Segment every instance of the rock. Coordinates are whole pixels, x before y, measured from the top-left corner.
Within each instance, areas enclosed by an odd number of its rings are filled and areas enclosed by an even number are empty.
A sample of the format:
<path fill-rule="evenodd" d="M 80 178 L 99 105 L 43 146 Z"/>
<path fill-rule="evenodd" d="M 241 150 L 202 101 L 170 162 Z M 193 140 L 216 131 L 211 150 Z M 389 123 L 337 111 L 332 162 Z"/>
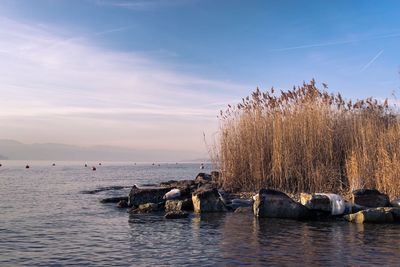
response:
<path fill-rule="evenodd" d="M 261 189 L 259 193 L 254 197 L 255 199 L 253 206 L 253 211 L 255 216 L 262 218 L 276 218 L 299 219 L 304 219 L 309 217 L 310 213 L 308 209 L 300 203 L 296 202 L 284 193 L 275 190 L 265 189 Z"/>
<path fill-rule="evenodd" d="M 391 202 L 391 206 L 396 207 L 400 207 L 400 199 L 396 199 L 392 201 Z"/>
<path fill-rule="evenodd" d="M 170 181 L 160 183 L 161 188 L 162 187 L 177 188 L 183 188 L 190 187 L 195 185 L 195 181 L 193 180 L 182 180 L 178 181 L 174 180 L 170 180 Z"/>
<path fill-rule="evenodd" d="M 166 193 L 170 191 L 170 188 L 151 188 L 141 189 L 136 186 L 133 186 L 129 194 L 129 201 L 128 203 L 130 207 L 137 207 L 142 204 L 149 203 L 158 203 L 163 202 L 163 197 Z"/>
<path fill-rule="evenodd" d="M 125 200 L 120 200 L 117 205 L 117 207 L 122 209 L 123 208 L 127 208 L 129 207 L 127 199 Z"/>
<path fill-rule="evenodd" d="M 121 201 L 126 201 L 126 202 L 128 201 L 128 197 L 112 197 L 110 198 L 106 198 L 99 201 L 102 203 L 117 203 Z"/>
<path fill-rule="evenodd" d="M 83 194 L 94 194 L 105 191 L 114 190 L 121 190 L 125 188 L 129 188 L 125 186 L 109 186 L 107 187 L 102 187 L 92 190 L 85 190 L 80 192 Z"/>
<path fill-rule="evenodd" d="M 218 181 L 221 175 L 220 176 L 220 172 L 216 171 L 211 171 L 211 177 L 213 181 Z"/>
<path fill-rule="evenodd" d="M 320 211 L 330 213 L 332 212 L 331 202 L 328 196 L 324 195 L 318 194 L 300 193 L 300 203 L 309 209 L 312 210 Z"/>
<path fill-rule="evenodd" d="M 213 180 L 211 175 L 209 174 L 203 173 L 199 173 L 196 177 L 194 181 L 197 184 L 206 184 L 212 182 L 212 180 Z"/>
<path fill-rule="evenodd" d="M 183 200 L 167 200 L 165 204 L 165 209 L 167 212 L 172 211 L 193 211 L 193 204 L 192 199 L 185 199 Z"/>
<path fill-rule="evenodd" d="M 205 188 L 199 188 L 199 189 L 195 191 L 192 195 L 192 203 L 193 201 L 194 212 L 198 213 L 209 212 L 223 212 L 227 211 L 227 210 L 223 202 L 217 189 L 215 188 L 211 189 Z"/>
<path fill-rule="evenodd" d="M 389 210 L 384 209 L 386 208 L 372 208 L 367 210 L 359 211 L 359 212 L 347 215 L 344 216 L 345 219 L 351 222 L 360 223 L 391 223 L 394 221 L 394 217 L 392 212 Z"/>
<path fill-rule="evenodd" d="M 253 212 L 253 208 L 250 206 L 248 207 L 239 207 L 236 209 L 235 209 L 234 213 L 251 213 Z"/>
<path fill-rule="evenodd" d="M 176 189 L 173 189 L 168 192 L 164 195 L 163 199 L 168 200 L 178 199 L 181 195 L 181 191 L 180 190 L 175 188 Z"/>
<path fill-rule="evenodd" d="M 188 213 L 180 211 L 169 211 L 171 212 L 167 212 L 164 217 L 167 219 L 175 219 L 186 218 L 190 215 Z"/>
<path fill-rule="evenodd" d="M 306 207 L 310 210 L 317 212 L 320 215 L 327 214 L 336 216 L 337 215 L 341 215 L 346 212 L 347 207 L 347 213 L 349 213 L 350 206 L 348 204 L 346 207 L 346 203 L 343 198 L 339 195 L 331 193 L 314 193 L 316 194 L 301 193 L 300 198 L 300 202 Z"/>
<path fill-rule="evenodd" d="M 353 191 L 353 203 L 358 205 L 367 207 L 371 208 L 380 207 L 386 207 L 390 205 L 390 203 L 389 199 L 387 195 L 379 192 L 378 190 L 372 189 L 361 189 Z"/>
<path fill-rule="evenodd" d="M 396 207 L 385 207 L 384 209 L 387 211 L 391 212 L 393 216 L 394 221 L 396 222 L 400 222 L 400 208 Z"/>
<path fill-rule="evenodd" d="M 146 204 L 141 204 L 136 208 L 131 208 L 133 209 L 129 210 L 129 213 L 133 214 L 142 213 L 149 213 L 162 210 L 160 207 L 160 205 L 155 203 L 144 203 Z"/>

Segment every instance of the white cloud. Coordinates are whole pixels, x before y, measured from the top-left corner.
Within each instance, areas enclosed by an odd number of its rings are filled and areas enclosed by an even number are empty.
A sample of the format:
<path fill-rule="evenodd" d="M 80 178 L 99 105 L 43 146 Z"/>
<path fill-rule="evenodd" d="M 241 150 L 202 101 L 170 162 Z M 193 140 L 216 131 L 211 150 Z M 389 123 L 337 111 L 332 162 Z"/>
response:
<path fill-rule="evenodd" d="M 121 142 L 113 139 L 112 134 L 95 138 L 90 133 L 104 130 L 112 125 L 117 130 L 125 129 L 132 137 L 131 141 L 125 135 L 126 145 L 131 146 L 146 144 L 146 131 L 136 132 L 136 129 L 142 129 L 139 124 L 149 124 L 160 125 L 152 129 L 158 132 L 158 139 L 153 136 L 153 145 L 168 143 L 170 147 L 182 148 L 178 138 L 192 140 L 185 143 L 186 148 L 201 150 L 202 141 L 196 133 L 209 130 L 214 131 L 217 126 L 216 116 L 219 108 L 225 107 L 216 105 L 230 99 L 246 87 L 225 82 L 181 73 L 172 70 L 168 67 L 138 53 L 124 53 L 112 51 L 98 47 L 85 37 L 63 37 L 67 34 L 57 34 L 58 30 L 47 27 L 34 27 L 4 18 L 0 18 L 0 128 L 0 138 L 10 138 L 24 141 L 49 142 L 56 141 L 68 143 L 112 144 Z M 75 134 L 68 140 L 68 134 L 61 134 L 58 128 L 61 122 L 72 127 L 80 126 L 81 135 Z M 168 138 L 162 134 L 168 122 L 174 126 L 176 134 L 170 134 Z M 191 133 L 193 137 L 182 137 Z M 116 120 L 111 123 L 109 118 Z M 107 34 L 107 29 L 101 34 Z M 64 124 L 62 129 L 67 130 Z"/>

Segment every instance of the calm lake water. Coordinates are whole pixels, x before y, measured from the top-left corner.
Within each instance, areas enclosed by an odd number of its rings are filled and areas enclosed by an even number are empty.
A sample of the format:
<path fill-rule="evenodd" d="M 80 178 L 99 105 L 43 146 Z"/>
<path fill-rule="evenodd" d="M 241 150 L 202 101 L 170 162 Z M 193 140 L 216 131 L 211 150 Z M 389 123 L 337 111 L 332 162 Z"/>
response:
<path fill-rule="evenodd" d="M 252 215 L 228 213 L 224 214 L 192 215 L 188 219 L 165 220 L 161 214 L 141 215 L 130 215 L 116 208 L 114 204 L 99 204 L 101 198 L 128 194 L 129 189 L 117 191 L 107 191 L 92 195 L 80 191 L 115 185 L 130 186 L 134 184 L 154 183 L 174 179 L 193 179 L 199 171 L 199 164 L 163 164 L 154 167 L 149 164 L 117 163 L 103 163 L 95 172 L 83 167 L 83 163 L 57 162 L 55 167 L 51 167 L 51 162 L 30 162 L 31 169 L 24 169 L 25 162 L 3 161 L 0 170 L 0 266 L 57 266 L 61 265 L 114 266 L 124 266 L 185 265 L 200 266 L 249 265 L 253 266 L 268 265 L 318 265 L 322 266 L 353 265 L 363 266 L 370 265 L 400 266 L 400 225 L 359 225 L 342 222 L 299 222 L 287 220 L 255 219 Z M 206 171 L 210 171 L 210 166 L 206 166 Z"/>

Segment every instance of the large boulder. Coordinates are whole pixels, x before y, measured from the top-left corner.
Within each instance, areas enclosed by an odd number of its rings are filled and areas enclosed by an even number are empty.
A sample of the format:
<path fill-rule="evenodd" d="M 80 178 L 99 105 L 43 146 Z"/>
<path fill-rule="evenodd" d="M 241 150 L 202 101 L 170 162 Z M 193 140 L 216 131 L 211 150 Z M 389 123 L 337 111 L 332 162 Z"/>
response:
<path fill-rule="evenodd" d="M 198 213 L 209 212 L 223 212 L 227 210 L 225 206 L 217 189 L 215 188 L 210 189 L 208 188 L 199 188 L 199 189 L 195 191 L 192 195 L 192 199 L 194 210 L 194 212 Z"/>
<path fill-rule="evenodd" d="M 400 214 L 399 210 L 395 208 L 371 208 L 366 210 L 360 211 L 359 212 L 347 215 L 344 216 L 345 219 L 351 222 L 360 223 L 391 223 L 395 221 L 395 218 L 398 219 Z"/>
<path fill-rule="evenodd" d="M 158 203 L 163 202 L 163 198 L 166 193 L 170 191 L 170 188 L 149 188 L 141 189 L 134 185 L 131 190 L 129 194 L 129 203 L 128 203 L 130 207 L 137 207 L 142 204 L 149 203 Z"/>
<path fill-rule="evenodd" d="M 300 200 L 301 204 L 311 210 L 322 211 L 322 212 L 331 213 L 332 209 L 330 198 L 326 195 L 322 194 L 317 194 L 301 193 L 300 196 Z"/>
<path fill-rule="evenodd" d="M 339 195 L 331 193 L 314 193 L 316 194 L 301 193 L 300 200 L 301 204 L 308 208 L 308 209 L 316 212 L 319 214 L 342 215 L 351 209 L 351 206 L 346 204 L 345 200 Z"/>
<path fill-rule="evenodd" d="M 166 212 L 175 211 L 193 211 L 193 203 L 191 198 L 187 198 L 189 199 L 179 200 L 167 200 L 165 204 L 165 208 Z"/>
<path fill-rule="evenodd" d="M 371 208 L 380 207 L 385 207 L 390 206 L 390 204 L 389 197 L 385 194 L 379 192 L 378 190 L 374 189 L 361 189 L 353 191 L 353 198 L 352 200 L 354 204 Z"/>
<path fill-rule="evenodd" d="M 391 206 L 400 208 L 400 198 L 398 199 L 394 199 L 396 200 L 391 201 Z"/>
<path fill-rule="evenodd" d="M 310 217 L 310 212 L 306 207 L 299 203 L 293 200 L 288 196 L 284 193 L 279 191 L 268 189 L 261 189 L 259 193 L 254 198 L 253 211 L 255 216 L 262 218 L 275 218 L 298 219 L 304 219 Z"/>

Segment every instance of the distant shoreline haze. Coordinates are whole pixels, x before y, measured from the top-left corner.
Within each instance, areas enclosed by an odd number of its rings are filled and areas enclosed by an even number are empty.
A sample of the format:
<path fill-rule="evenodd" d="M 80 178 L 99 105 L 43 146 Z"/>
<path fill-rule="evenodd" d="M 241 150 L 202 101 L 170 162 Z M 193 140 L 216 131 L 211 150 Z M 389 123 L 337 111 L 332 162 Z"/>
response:
<path fill-rule="evenodd" d="M 174 151 L 170 150 L 138 149 L 134 149 L 110 146 L 100 146 L 82 147 L 78 146 L 52 143 L 42 144 L 27 144 L 12 140 L 0 140 L 0 160 L 37 160 L 70 161 L 77 161 L 81 160 L 86 161 L 96 160 L 107 161 L 124 161 L 147 162 L 209 162 L 207 155 L 202 155 L 198 152 L 194 151 L 182 151 L 178 150 Z"/>

